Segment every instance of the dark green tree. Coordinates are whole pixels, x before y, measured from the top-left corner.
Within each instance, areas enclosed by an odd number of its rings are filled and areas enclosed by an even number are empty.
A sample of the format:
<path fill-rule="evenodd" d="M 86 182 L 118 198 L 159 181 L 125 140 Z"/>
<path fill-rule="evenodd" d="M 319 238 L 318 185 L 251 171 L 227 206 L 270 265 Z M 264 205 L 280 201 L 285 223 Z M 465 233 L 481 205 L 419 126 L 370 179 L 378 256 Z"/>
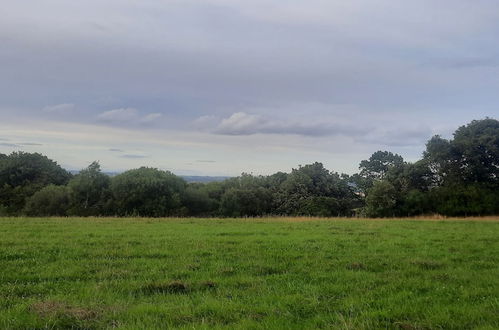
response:
<path fill-rule="evenodd" d="M 243 216 L 261 216 L 270 214 L 272 206 L 272 195 L 268 189 L 262 187 L 248 186 L 250 187 L 238 188 L 231 188 L 226 191 L 222 197 L 220 205 L 220 211 L 222 215 L 234 217 Z"/>
<path fill-rule="evenodd" d="M 461 179 L 459 171 L 458 156 L 456 151 L 448 140 L 444 139 L 438 135 L 435 135 L 427 142 L 425 151 L 423 155 L 424 159 L 432 173 L 432 181 L 435 186 L 440 186 L 444 184 L 444 182 L 460 182 Z"/>
<path fill-rule="evenodd" d="M 333 197 L 317 196 L 312 196 L 300 201 L 299 213 L 295 215 L 310 216 L 329 217 L 334 216 L 338 216 L 345 215 L 344 205 L 337 199 Z"/>
<path fill-rule="evenodd" d="M 402 198 L 402 200 L 397 209 L 394 215 L 401 216 L 409 216 L 422 215 L 427 214 L 434 213 L 430 196 L 427 192 L 423 192 L 420 190 L 414 189 L 407 192 Z"/>
<path fill-rule="evenodd" d="M 475 120 L 468 124 L 457 129 L 452 140 L 448 140 L 444 139 L 439 136 L 435 136 L 427 143 L 424 158 L 429 165 L 434 175 L 434 180 L 437 186 L 446 185 L 454 185 L 470 183 L 499 183 L 499 121 L 488 118 L 481 120 Z"/>
<path fill-rule="evenodd" d="M 456 160 L 461 172 L 463 181 L 476 183 L 480 182 L 484 183 L 489 182 L 499 183 L 499 121 L 488 118 L 481 120 L 475 120 L 468 124 L 457 129 L 451 142 L 457 158 Z"/>
<path fill-rule="evenodd" d="M 472 184 L 445 186 L 437 188 L 431 191 L 429 196 L 434 204 L 434 208 L 435 212 L 441 214 L 449 216 L 472 216 L 495 215 L 499 214 L 499 194 L 496 187 L 484 184 L 474 183 Z"/>
<path fill-rule="evenodd" d="M 372 180 L 382 180 L 391 168 L 396 167 L 402 166 L 404 162 L 403 158 L 399 155 L 386 151 L 377 151 L 372 154 L 368 160 L 362 160 L 359 166 L 360 172 L 360 176 Z"/>
<path fill-rule="evenodd" d="M 354 204 L 358 201 L 358 197 L 354 192 L 352 186 L 337 173 L 328 170 L 324 168 L 323 164 L 317 162 L 312 164 L 301 166 L 297 169 L 293 169 L 282 183 L 280 189 L 275 194 L 275 209 L 278 214 L 287 215 L 323 215 L 327 213 L 331 215 L 344 215 L 351 214 L 351 210 Z M 329 208 L 329 212 L 325 212 L 326 204 Z M 321 210 L 314 214 L 310 210 Z M 330 198 L 327 203 L 325 198 Z M 318 199 L 315 197 L 322 197 Z"/>
<path fill-rule="evenodd" d="M 164 171 L 153 168 L 141 167 L 142 168 L 127 171 L 111 179 L 111 190 L 116 214 L 123 216 L 150 216 L 154 217 L 169 216 L 183 214 L 181 199 L 186 187 L 186 182 L 182 179 L 167 171 Z"/>
<path fill-rule="evenodd" d="M 38 153 L 13 152 L 9 156 L 0 158 L 0 205 L 2 205 L 8 214 L 15 215 L 22 211 L 25 205 L 26 199 L 42 188 L 50 184 L 59 185 L 66 185 L 72 175 L 62 168 L 55 162 L 44 156 Z"/>
<path fill-rule="evenodd" d="M 68 185 L 70 193 L 70 206 L 69 215 L 89 216 L 102 215 L 109 213 L 110 193 L 110 177 L 107 175 L 102 173 L 99 163 L 94 161 L 87 168 L 82 170 L 69 181 Z"/>
<path fill-rule="evenodd" d="M 397 202 L 397 192 L 394 186 L 390 182 L 386 181 L 375 181 L 372 188 L 370 188 L 368 194 L 366 198 L 366 215 L 369 217 L 390 217 L 395 215 L 396 213 L 395 207 Z"/>
<path fill-rule="evenodd" d="M 66 216 L 69 206 L 69 192 L 67 186 L 58 186 L 50 184 L 38 191 L 28 198 L 24 210 L 24 214 L 31 216 Z"/>
<path fill-rule="evenodd" d="M 182 196 L 182 205 L 185 209 L 186 215 L 195 216 L 207 216 L 214 215 L 218 208 L 218 204 L 215 199 L 210 198 L 209 193 L 207 189 L 204 188 L 208 185 L 197 183 L 192 183 L 187 186 L 185 191 Z"/>

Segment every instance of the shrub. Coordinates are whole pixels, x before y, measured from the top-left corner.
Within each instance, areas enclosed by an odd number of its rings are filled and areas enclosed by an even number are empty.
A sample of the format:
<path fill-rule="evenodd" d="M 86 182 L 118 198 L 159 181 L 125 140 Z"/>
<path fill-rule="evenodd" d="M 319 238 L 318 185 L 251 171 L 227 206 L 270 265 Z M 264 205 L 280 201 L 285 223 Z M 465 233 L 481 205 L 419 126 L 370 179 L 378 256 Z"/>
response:
<path fill-rule="evenodd" d="M 69 195 L 67 187 L 65 186 L 48 185 L 37 192 L 28 199 L 24 211 L 28 216 L 66 216 L 69 205 Z"/>

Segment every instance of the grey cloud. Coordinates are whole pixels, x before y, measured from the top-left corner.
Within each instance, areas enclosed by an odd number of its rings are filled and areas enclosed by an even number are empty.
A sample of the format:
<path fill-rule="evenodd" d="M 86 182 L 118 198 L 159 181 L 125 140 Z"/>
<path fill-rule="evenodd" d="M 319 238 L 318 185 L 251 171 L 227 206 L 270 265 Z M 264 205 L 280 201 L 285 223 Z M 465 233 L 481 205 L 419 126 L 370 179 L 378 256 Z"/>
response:
<path fill-rule="evenodd" d="M 60 104 L 47 106 L 43 108 L 44 113 L 45 112 L 59 114 L 64 114 L 72 111 L 75 109 L 75 105 L 71 103 L 63 103 L 65 104 Z"/>
<path fill-rule="evenodd" d="M 198 130 L 205 131 L 219 124 L 220 120 L 217 116 L 213 115 L 205 115 L 195 119 L 191 124 L 190 126 Z"/>
<path fill-rule="evenodd" d="M 369 122 L 369 118 L 352 120 L 350 117 L 350 122 L 345 122 L 333 121 L 329 119 L 323 119 L 322 122 L 304 121 L 299 122 L 282 119 L 270 119 L 262 115 L 250 114 L 243 112 L 237 112 L 226 118 L 222 119 L 218 126 L 213 130 L 214 134 L 241 136 L 257 134 L 296 135 L 311 137 L 345 136 L 351 138 L 355 141 L 365 144 L 371 144 L 402 147 L 423 145 L 432 136 L 432 131 L 428 126 L 415 124 L 409 120 L 403 121 L 399 121 L 395 127 L 390 122 L 378 120 L 380 124 L 376 126 Z"/>
<path fill-rule="evenodd" d="M 261 115 L 249 114 L 242 112 L 237 112 L 226 118 L 222 119 L 219 125 L 215 128 L 214 133 L 224 135 L 249 135 L 261 133 L 264 134 L 290 134 L 315 137 L 338 135 L 354 135 L 365 130 L 353 125 L 348 125 L 331 122 L 300 123 L 284 120 L 271 120 Z"/>
<path fill-rule="evenodd" d="M 434 129 L 440 125 L 461 125 L 473 119 L 498 116 L 497 72 L 499 17 L 499 1 L 440 0 L 403 1 L 383 0 L 373 2 L 358 0 L 345 1 L 313 0 L 308 1 L 244 0 L 101 1 L 90 0 L 82 2 L 57 1 L 57 6 L 49 6 L 43 1 L 10 1 L 0 13 L 0 61 L 2 68 L 0 79 L 0 122 L 7 126 L 16 119 L 24 130 L 29 117 L 31 127 L 38 129 L 44 121 L 66 122 L 148 132 L 153 135 L 160 131 L 200 144 L 210 139 L 222 150 L 233 142 L 249 144 L 264 140 L 266 144 L 294 143 L 298 154 L 307 154 L 309 148 L 301 148 L 304 140 L 312 145 L 334 140 L 347 142 L 330 149 L 373 148 L 372 143 L 397 144 L 416 144 L 426 133 L 408 133 L 405 129 L 414 123 L 429 124 Z M 286 104 L 352 104 L 351 111 L 337 112 L 325 107 L 313 110 L 307 106 L 296 110 Z M 127 162 L 100 146 L 111 144 L 113 131 L 109 130 L 109 137 L 98 147 L 119 164 Z M 68 151 L 67 159 L 79 158 L 80 149 Z M 143 152 L 155 157 L 164 157 L 145 147 Z M 233 135 L 257 135 L 233 140 Z M 190 160 L 206 156 L 188 154 Z M 27 134 L 22 140 L 37 139 Z M 300 137 L 316 137 L 312 141 Z M 391 127 L 391 132 L 379 127 Z"/>
<path fill-rule="evenodd" d="M 212 160 L 196 160 L 196 162 L 201 163 L 216 163 L 216 161 Z"/>
<path fill-rule="evenodd" d="M 433 134 L 432 130 L 429 127 L 423 126 L 417 127 L 401 127 L 385 130 L 379 129 L 371 132 L 363 136 L 358 136 L 357 141 L 369 144 L 379 144 L 387 146 L 400 147 L 419 146 L 423 146 L 424 144 Z"/>
<path fill-rule="evenodd" d="M 137 159 L 148 158 L 148 156 L 135 154 L 127 154 L 119 156 L 122 158 L 133 159 Z"/>
<path fill-rule="evenodd" d="M 432 60 L 426 63 L 427 66 L 433 66 L 442 68 L 447 69 L 462 69 L 485 68 L 492 68 L 499 67 L 499 61 L 496 56 L 492 57 L 474 57 L 455 59 L 438 59 Z"/>
<path fill-rule="evenodd" d="M 42 144 L 38 143 L 29 142 L 21 143 L 12 143 L 2 142 L 4 143 L 0 143 L 0 147 L 1 146 L 9 147 L 20 148 L 24 146 L 42 146 Z M 3 140 L 6 141 L 6 139 Z"/>
<path fill-rule="evenodd" d="M 97 119 L 102 122 L 110 124 L 140 124 L 147 125 L 155 123 L 163 117 L 163 114 L 159 113 L 149 113 L 144 115 L 140 113 L 140 111 L 134 108 L 119 108 L 116 109 L 105 111 L 97 115 Z"/>
<path fill-rule="evenodd" d="M 20 145 L 12 143 L 0 143 L 0 146 L 8 147 L 12 147 L 16 148 L 20 147 Z"/>
<path fill-rule="evenodd" d="M 137 110 L 133 108 L 119 108 L 121 109 L 116 109 L 105 111 L 99 114 L 97 117 L 99 120 L 107 122 L 126 122 L 130 121 L 135 120 L 137 119 L 139 115 Z"/>
<path fill-rule="evenodd" d="M 38 143 L 30 142 L 27 142 L 23 143 L 19 143 L 19 145 L 24 146 L 41 146 L 44 144 Z"/>
<path fill-rule="evenodd" d="M 125 152 L 121 149 L 113 148 L 109 148 L 108 151 L 113 152 L 120 152 L 118 153 Z"/>
<path fill-rule="evenodd" d="M 229 117 L 223 119 L 215 130 L 215 133 L 225 135 L 249 135 L 263 132 L 262 131 L 264 126 L 268 126 L 270 123 L 260 115 L 248 114 L 244 112 L 238 112 L 233 114 Z"/>
<path fill-rule="evenodd" d="M 24 4 L 10 4 L 12 14 L 1 22 L 0 31 L 16 31 L 7 35 L 11 41 L 6 46 L 15 56 L 5 58 L 10 84 L 29 88 L 33 99 L 62 92 L 71 95 L 82 94 L 84 99 L 112 96 L 122 99 L 135 99 L 137 108 L 152 99 L 159 99 L 159 103 L 165 103 L 172 99 L 197 115 L 213 106 L 237 102 L 263 103 L 286 100 L 310 101 L 314 100 L 359 102 L 363 104 L 404 103 L 408 100 L 437 100 L 435 89 L 451 89 L 468 84 L 465 80 L 445 79 L 445 86 L 434 79 L 444 73 L 426 72 L 413 68 L 413 63 L 423 61 L 428 57 L 455 55 L 472 46 L 489 45 L 483 31 L 496 17 L 492 14 L 498 5 L 481 3 L 470 8 L 464 1 L 442 1 L 437 4 L 429 1 L 400 5 L 392 1 L 381 1 L 381 6 L 356 1 L 343 2 L 315 1 L 311 4 L 300 3 L 217 1 L 202 3 L 189 1 L 185 4 L 177 2 L 147 2 L 139 5 L 124 1 L 118 15 L 113 4 L 106 5 L 98 15 L 94 9 L 95 1 L 86 2 L 78 13 L 69 13 L 72 7 L 62 4 L 56 11 L 37 6 L 36 15 L 28 14 Z M 94 29 L 82 30 L 87 25 L 105 26 L 109 33 Z M 428 16 L 426 6 L 436 15 L 450 19 L 435 20 Z M 16 18 L 30 22 L 30 29 L 20 27 Z M 14 88 L 7 96 L 21 94 Z M 455 26 L 456 21 L 462 22 L 463 27 Z"/>
<path fill-rule="evenodd" d="M 465 59 L 452 63 L 451 66 L 457 68 L 483 67 L 498 67 L 499 65 L 499 60 L 496 58 L 468 58 L 470 59 Z"/>
<path fill-rule="evenodd" d="M 160 113 L 151 113 L 146 115 L 139 119 L 140 123 L 146 123 L 144 124 L 152 123 L 163 117 L 164 116 Z"/>

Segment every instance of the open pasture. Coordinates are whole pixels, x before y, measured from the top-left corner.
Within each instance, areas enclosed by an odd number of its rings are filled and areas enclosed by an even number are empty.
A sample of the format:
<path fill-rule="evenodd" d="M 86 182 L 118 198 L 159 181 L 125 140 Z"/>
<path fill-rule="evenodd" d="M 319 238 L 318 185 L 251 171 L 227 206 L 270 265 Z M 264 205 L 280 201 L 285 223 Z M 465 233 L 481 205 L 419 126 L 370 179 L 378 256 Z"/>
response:
<path fill-rule="evenodd" d="M 311 328 L 370 329 L 376 328 L 425 329 L 473 328 L 482 329 L 499 329 L 499 222 L 474 220 L 451 221 L 395 220 L 223 219 L 65 218 L 0 218 L 0 328 L 120 328 L 124 329 L 187 328 L 228 328 L 295 329 Z"/>

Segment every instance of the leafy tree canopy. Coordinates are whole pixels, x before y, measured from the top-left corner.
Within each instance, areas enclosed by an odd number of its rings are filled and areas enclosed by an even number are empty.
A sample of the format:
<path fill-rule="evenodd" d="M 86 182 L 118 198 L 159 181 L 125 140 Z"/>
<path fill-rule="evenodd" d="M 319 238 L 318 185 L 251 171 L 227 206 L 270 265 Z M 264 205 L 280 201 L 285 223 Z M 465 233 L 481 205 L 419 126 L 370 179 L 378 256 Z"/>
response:
<path fill-rule="evenodd" d="M 117 215 L 156 216 L 166 216 L 175 215 L 181 212 L 181 196 L 186 187 L 186 182 L 182 179 L 167 171 L 164 171 L 153 168 L 143 167 L 127 171 L 112 178 L 111 183 L 111 190 L 113 198 L 115 202 L 115 211 Z"/>
<path fill-rule="evenodd" d="M 404 162 L 403 158 L 399 155 L 391 152 L 385 151 L 377 151 L 371 155 L 369 159 L 361 161 L 359 167 L 361 176 L 373 180 L 380 180 L 384 178 L 390 168 L 402 166 Z"/>
<path fill-rule="evenodd" d="M 87 168 L 83 170 L 69 181 L 68 185 L 70 193 L 70 201 L 71 207 L 69 213 L 77 215 L 83 215 L 87 216 L 92 215 L 98 215 L 106 213 L 105 207 L 110 198 L 109 186 L 111 181 L 109 176 L 102 173 L 99 163 L 94 161 Z"/>
<path fill-rule="evenodd" d="M 51 184 L 34 193 L 34 195 L 28 198 L 24 211 L 26 215 L 35 216 L 66 216 L 69 205 L 69 194 L 67 186 L 57 186 Z"/>
<path fill-rule="evenodd" d="M 2 204 L 9 214 L 18 214 L 24 207 L 26 199 L 42 188 L 50 184 L 59 185 L 66 185 L 72 175 L 62 168 L 55 162 L 44 156 L 38 153 L 13 152 L 8 156 L 0 158 L 0 204 Z"/>

